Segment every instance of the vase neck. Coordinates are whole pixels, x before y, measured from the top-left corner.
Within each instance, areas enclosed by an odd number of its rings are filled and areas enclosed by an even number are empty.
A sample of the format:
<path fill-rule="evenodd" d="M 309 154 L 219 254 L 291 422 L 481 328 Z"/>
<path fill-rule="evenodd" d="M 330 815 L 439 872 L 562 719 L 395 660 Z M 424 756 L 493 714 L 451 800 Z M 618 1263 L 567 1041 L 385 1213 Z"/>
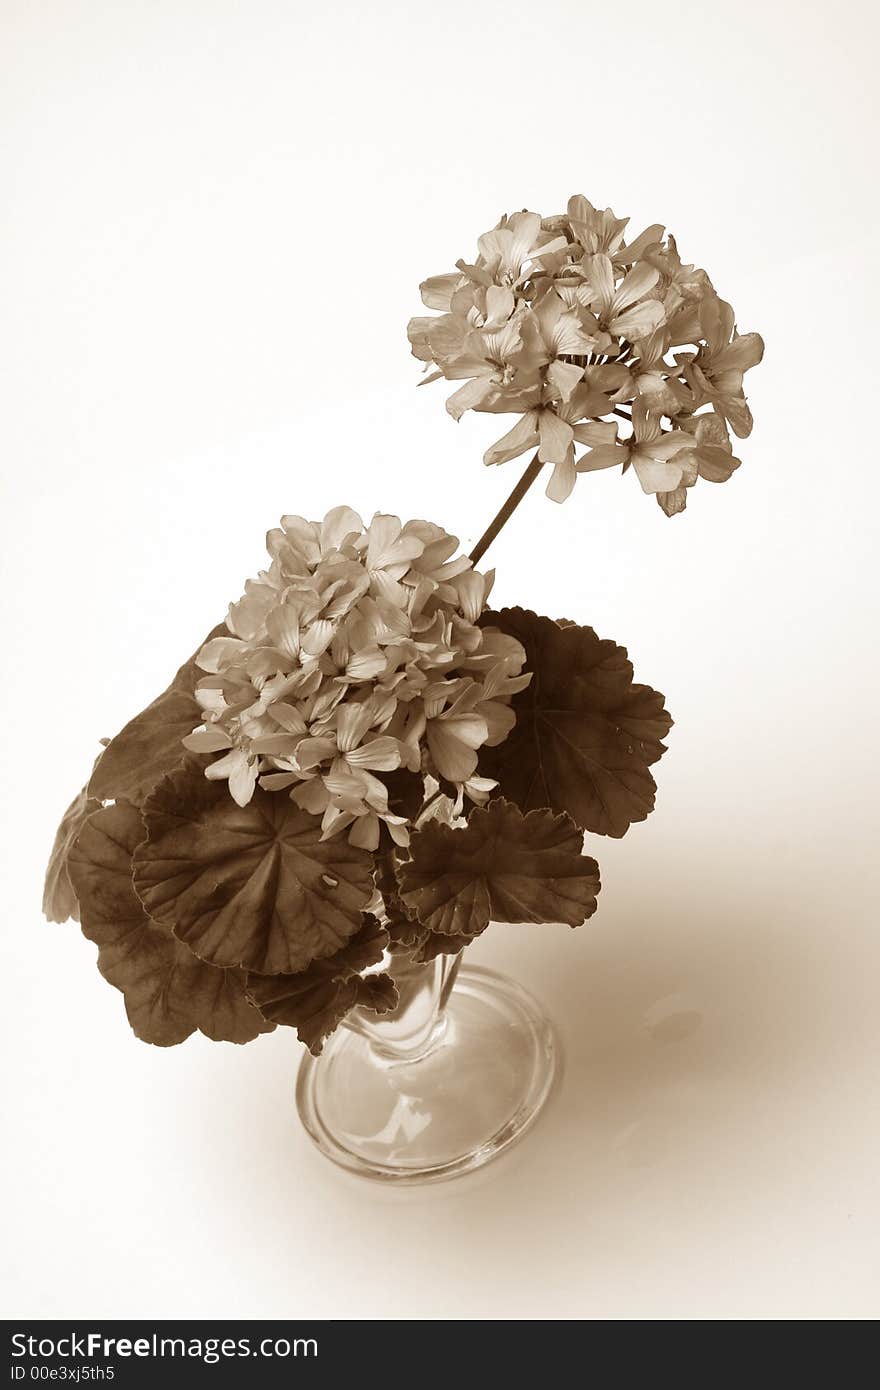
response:
<path fill-rule="evenodd" d="M 445 1005 L 455 981 L 461 959 L 459 955 L 443 954 L 426 963 L 415 962 L 407 955 L 393 956 L 386 969 L 397 985 L 400 1000 L 393 1012 L 379 1016 L 370 1011 L 359 1008 L 352 1011 L 344 1022 L 348 1028 L 368 1039 L 377 1057 L 387 1062 L 412 1062 L 424 1056 L 442 1043 L 446 1028 Z"/>

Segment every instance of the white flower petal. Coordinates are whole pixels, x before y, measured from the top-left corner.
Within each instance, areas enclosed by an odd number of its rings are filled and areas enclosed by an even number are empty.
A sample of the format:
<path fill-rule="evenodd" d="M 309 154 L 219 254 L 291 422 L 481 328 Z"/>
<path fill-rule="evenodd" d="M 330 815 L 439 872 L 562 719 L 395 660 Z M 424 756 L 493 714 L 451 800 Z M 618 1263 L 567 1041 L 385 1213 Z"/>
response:
<path fill-rule="evenodd" d="M 373 812 L 355 818 L 350 829 L 348 839 L 351 844 L 374 853 L 378 849 L 380 838 L 380 827 L 378 818 Z"/>
<path fill-rule="evenodd" d="M 401 761 L 400 747 L 396 739 L 384 736 L 365 743 L 346 754 L 346 758 L 351 767 L 379 771 L 390 771 L 400 767 Z"/>
<path fill-rule="evenodd" d="M 454 587 L 458 595 L 462 613 L 469 623 L 476 623 L 483 610 L 488 591 L 492 584 L 487 585 L 488 577 L 471 569 L 457 576 L 454 583 Z"/>
<path fill-rule="evenodd" d="M 321 545 L 324 553 L 339 548 L 345 539 L 352 534 L 359 534 L 364 530 L 362 518 L 352 508 L 341 506 L 333 509 L 327 513 L 322 524 Z"/>
<path fill-rule="evenodd" d="M 547 381 L 563 402 L 569 401 L 573 392 L 583 377 L 583 368 L 576 364 L 568 363 L 557 360 L 547 368 Z"/>
<path fill-rule="evenodd" d="M 247 643 L 240 639 L 231 637 L 219 637 L 211 640 L 202 647 L 196 657 L 196 664 L 200 669 L 213 674 L 221 671 L 231 665 L 244 654 L 247 649 Z"/>
<path fill-rule="evenodd" d="M 216 760 L 205 768 L 205 775 L 208 780 L 223 780 L 229 777 L 236 769 L 242 761 L 246 761 L 246 756 L 240 749 L 234 748 L 224 757 Z"/>
<path fill-rule="evenodd" d="M 552 410 L 544 409 L 539 414 L 539 434 L 540 438 L 539 459 L 543 462 L 563 463 L 574 439 L 572 426 L 568 422 L 564 421 Z"/>
<path fill-rule="evenodd" d="M 529 449 L 537 446 L 539 439 L 537 423 L 538 416 L 536 411 L 527 411 L 512 428 L 484 453 L 483 460 L 487 466 L 504 463 L 517 457 Z"/>
<path fill-rule="evenodd" d="M 215 752 L 231 746 L 231 739 L 227 732 L 218 725 L 212 725 L 203 729 L 197 730 L 182 739 L 183 746 L 192 751 L 199 753 Z"/>
<path fill-rule="evenodd" d="M 633 461 L 633 466 L 644 492 L 651 493 L 674 491 L 681 483 L 682 469 L 674 462 L 664 462 L 637 456 Z"/>
<path fill-rule="evenodd" d="M 515 305 L 515 297 L 509 288 L 492 285 L 486 290 L 486 326 L 498 326 L 506 323 L 514 311 Z"/>
<path fill-rule="evenodd" d="M 424 280 L 420 286 L 421 298 L 426 307 L 431 309 L 445 312 L 449 311 L 453 294 L 462 280 L 461 274 L 457 272 L 434 276 Z"/>
<path fill-rule="evenodd" d="M 410 835 L 406 824 L 394 817 L 385 818 L 385 823 L 391 838 L 395 844 L 404 848 L 408 847 L 410 843 Z"/>
<path fill-rule="evenodd" d="M 573 431 L 575 441 L 595 447 L 614 443 L 617 441 L 618 427 L 616 423 L 602 421 L 575 425 Z"/>
<path fill-rule="evenodd" d="M 308 781 L 299 783 L 291 793 L 291 799 L 304 810 L 314 815 L 321 815 L 327 810 L 329 803 L 329 794 L 321 778 L 316 777 Z"/>
<path fill-rule="evenodd" d="M 296 764 L 301 770 L 306 771 L 316 767 L 337 753 L 336 739 L 320 737 L 310 737 L 300 741 L 297 746 L 296 753 Z"/>
<path fill-rule="evenodd" d="M 446 401 L 446 411 L 458 422 L 467 410 L 475 408 L 480 404 L 496 389 L 489 375 L 483 377 L 470 380 L 452 394 Z"/>
<path fill-rule="evenodd" d="M 361 682 L 372 679 L 385 670 L 387 663 L 387 657 L 376 645 L 361 651 L 352 656 L 346 664 L 345 671 L 346 678 L 354 682 Z"/>
<path fill-rule="evenodd" d="M 636 261 L 651 247 L 662 241 L 665 229 L 662 224 L 653 224 L 647 228 L 629 244 L 621 247 L 615 254 L 615 259 L 623 264 L 632 264 Z"/>
<path fill-rule="evenodd" d="M 656 300 L 646 300 L 614 317 L 609 325 L 610 332 L 620 337 L 630 340 L 646 337 L 658 328 L 665 318 L 665 311 L 662 304 Z"/>
<path fill-rule="evenodd" d="M 442 719 L 429 721 L 426 734 L 429 750 L 435 766 L 440 775 L 453 782 L 464 782 L 472 775 L 476 768 L 478 759 L 476 751 L 468 744 L 456 737 L 456 733 Z"/>
<path fill-rule="evenodd" d="M 336 741 L 340 752 L 347 754 L 357 747 L 373 722 L 373 709 L 369 702 L 363 703 L 349 703 L 338 708 L 335 718 L 336 724 Z"/>
<path fill-rule="evenodd" d="M 611 314 L 618 314 L 639 299 L 656 284 L 659 278 L 659 272 L 656 267 L 643 262 L 627 273 L 622 282 L 613 295 L 610 307 Z"/>
<path fill-rule="evenodd" d="M 603 253 L 598 253 L 589 257 L 587 264 L 589 278 L 594 294 L 594 301 L 601 309 L 606 310 L 610 307 L 614 296 L 614 275 L 612 263 L 608 256 Z"/>
<path fill-rule="evenodd" d="M 649 454 L 651 458 L 662 461 L 667 461 L 683 450 L 692 450 L 694 446 L 692 436 L 682 431 L 677 430 L 660 434 L 656 440 L 645 447 L 645 453 Z"/>
<path fill-rule="evenodd" d="M 289 733 L 305 735 L 307 731 L 307 726 L 301 712 L 291 705 L 282 701 L 276 701 L 269 706 L 267 712 L 278 724 Z"/>
<path fill-rule="evenodd" d="M 252 798 L 255 790 L 259 763 L 255 760 L 247 760 L 232 771 L 229 777 L 229 791 L 236 803 L 242 807 L 246 806 Z"/>
<path fill-rule="evenodd" d="M 625 465 L 630 456 L 630 449 L 624 444 L 609 444 L 596 447 L 584 454 L 576 463 L 576 469 L 578 473 L 582 473 L 600 470 L 619 465 Z"/>
<path fill-rule="evenodd" d="M 554 502 L 561 503 L 571 495 L 578 474 L 572 457 L 555 464 L 551 477 L 546 489 L 546 496 Z"/>
<path fill-rule="evenodd" d="M 271 791 L 286 789 L 297 784 L 298 780 L 294 773 L 271 773 L 262 775 L 259 780 L 261 788 Z"/>

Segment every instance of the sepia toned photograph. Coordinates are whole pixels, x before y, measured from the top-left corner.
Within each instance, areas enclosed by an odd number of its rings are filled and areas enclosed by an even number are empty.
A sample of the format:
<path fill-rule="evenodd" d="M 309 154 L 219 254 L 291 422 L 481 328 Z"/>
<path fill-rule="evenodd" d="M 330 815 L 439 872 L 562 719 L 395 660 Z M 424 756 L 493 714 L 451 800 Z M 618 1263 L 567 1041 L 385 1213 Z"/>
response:
<path fill-rule="evenodd" d="M 327 1377 L 364 1368 L 363 1322 L 385 1324 L 415 1368 L 420 1324 L 445 1322 L 465 1379 L 469 1345 L 524 1373 L 576 1352 L 579 1321 L 873 1320 L 880 1316 L 880 935 L 876 854 L 879 481 L 868 426 L 844 418 L 874 398 L 878 15 L 866 2 L 707 6 L 448 0 L 433 8 L 215 0 L 6 0 L 0 9 L 3 554 L 7 1008 L 3 1009 L 6 1221 L 2 1304 L 12 1380 L 280 1384 L 317 1358 Z M 522 1347 L 494 1323 L 554 1323 Z"/>

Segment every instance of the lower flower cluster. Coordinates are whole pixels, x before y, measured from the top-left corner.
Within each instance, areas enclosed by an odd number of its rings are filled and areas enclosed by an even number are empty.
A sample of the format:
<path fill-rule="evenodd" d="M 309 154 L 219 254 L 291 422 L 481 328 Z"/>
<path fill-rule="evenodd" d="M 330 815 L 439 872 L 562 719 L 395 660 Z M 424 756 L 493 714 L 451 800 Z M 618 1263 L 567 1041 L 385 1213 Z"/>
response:
<path fill-rule="evenodd" d="M 236 803 L 247 806 L 257 785 L 274 792 L 286 790 L 299 807 L 321 818 L 325 837 L 347 830 L 352 843 L 374 851 L 379 845 L 381 823 L 400 846 L 409 843 L 408 818 L 391 809 L 387 784 L 377 775 L 400 769 L 427 774 L 453 789 L 453 796 L 484 802 L 494 783 L 475 776 L 480 747 L 501 743 L 513 726 L 510 698 L 529 683 L 523 648 L 514 638 L 479 623 L 493 581 L 455 553 L 458 541 L 434 524 L 378 514 L 367 527 L 353 510 L 339 506 L 318 523 L 287 515 L 267 539 L 271 562 L 229 610 L 226 634 L 207 642 L 195 659 L 203 674 L 194 691 L 205 722 L 183 742 L 194 753 L 221 754 L 205 767 L 208 779 L 226 779 Z"/>

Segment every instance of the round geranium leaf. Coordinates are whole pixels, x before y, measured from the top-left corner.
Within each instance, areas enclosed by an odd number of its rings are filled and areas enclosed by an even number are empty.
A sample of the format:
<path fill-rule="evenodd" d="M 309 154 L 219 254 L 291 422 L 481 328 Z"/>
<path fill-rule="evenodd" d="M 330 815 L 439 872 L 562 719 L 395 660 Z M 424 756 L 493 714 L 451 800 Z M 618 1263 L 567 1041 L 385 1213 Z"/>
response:
<path fill-rule="evenodd" d="M 375 857 L 375 884 L 382 898 L 382 917 L 388 940 L 388 949 L 393 953 L 411 953 L 420 946 L 429 933 L 418 920 L 414 911 L 401 900 L 395 864 L 397 864 L 397 849 Z"/>
<path fill-rule="evenodd" d="M 195 654 L 178 671 L 168 688 L 124 727 L 108 744 L 94 770 L 87 789 L 89 796 L 103 800 L 119 798 L 139 805 L 159 779 L 182 761 L 186 755 L 181 741 L 202 722 L 203 713 L 193 694 L 197 681 L 203 674 L 195 664 Z M 224 624 L 213 628 L 206 641 L 228 630 Z"/>
<path fill-rule="evenodd" d="M 500 792 L 525 811 L 544 806 L 568 813 L 584 830 L 620 838 L 633 822 L 644 820 L 654 807 L 656 784 L 649 768 L 666 751 L 662 741 L 673 724 L 660 693 L 633 681 L 633 669 L 625 649 L 598 637 L 592 628 L 557 622 L 517 607 L 485 615 L 485 621 L 515 637 L 526 649 L 526 669 L 534 673 L 530 685 L 512 698 L 517 723 L 502 744 L 481 749 L 479 773 L 497 780 Z"/>
<path fill-rule="evenodd" d="M 271 1027 L 246 998 L 241 972 L 213 967 L 201 961 L 167 929 L 150 921 L 132 886 L 132 854 L 146 832 L 139 810 L 125 801 L 95 811 L 84 824 L 69 856 L 69 871 L 80 904 L 82 930 L 99 948 L 98 967 L 106 979 L 123 993 L 128 1017 L 135 1034 L 144 1041 L 164 1047 L 180 1043 L 198 1029 L 215 1041 L 248 1042 Z"/>
<path fill-rule="evenodd" d="M 540 809 L 525 815 L 514 805 L 500 798 L 473 812 L 466 826 L 458 829 L 433 820 L 411 837 L 411 859 L 398 868 L 402 900 L 430 931 L 459 938 L 456 948 L 484 930 L 490 921 L 544 923 L 557 921 L 576 927 L 594 913 L 600 885 L 597 861 L 582 854 L 583 835 L 568 815 Z"/>
<path fill-rule="evenodd" d="M 246 985 L 249 996 L 267 1019 L 274 1023 L 295 1027 L 299 1038 L 317 1056 L 325 1039 L 351 1009 L 359 1005 L 381 1014 L 393 1009 L 398 1001 L 396 986 L 388 975 L 378 973 L 363 978 L 359 972 L 379 962 L 388 943 L 388 934 L 374 917 L 365 914 L 361 928 L 348 943 L 331 957 L 313 962 L 305 971 L 286 975 L 264 975 L 248 972 Z"/>
<path fill-rule="evenodd" d="M 248 806 L 238 807 L 223 783 L 208 781 L 198 766 L 186 765 L 162 779 L 143 806 L 147 837 L 135 854 L 133 883 L 150 917 L 172 929 L 197 955 L 215 965 L 238 966 L 264 974 L 295 973 L 339 950 L 361 927 L 361 913 L 373 891 L 371 855 L 340 837 L 322 841 L 320 819 L 297 807 L 287 795 L 257 789 Z"/>
<path fill-rule="evenodd" d="M 463 935 L 457 936 L 434 932 L 425 931 L 421 941 L 412 953 L 414 960 L 423 964 L 431 961 L 441 954 L 457 954 L 472 942 L 473 937 Z"/>
<path fill-rule="evenodd" d="M 45 917 L 52 922 L 62 923 L 71 918 L 79 920 L 79 909 L 76 895 L 69 876 L 68 861 L 71 850 L 88 817 L 100 808 L 101 803 L 89 797 L 84 787 L 67 809 L 58 828 L 46 873 L 42 906 Z"/>

